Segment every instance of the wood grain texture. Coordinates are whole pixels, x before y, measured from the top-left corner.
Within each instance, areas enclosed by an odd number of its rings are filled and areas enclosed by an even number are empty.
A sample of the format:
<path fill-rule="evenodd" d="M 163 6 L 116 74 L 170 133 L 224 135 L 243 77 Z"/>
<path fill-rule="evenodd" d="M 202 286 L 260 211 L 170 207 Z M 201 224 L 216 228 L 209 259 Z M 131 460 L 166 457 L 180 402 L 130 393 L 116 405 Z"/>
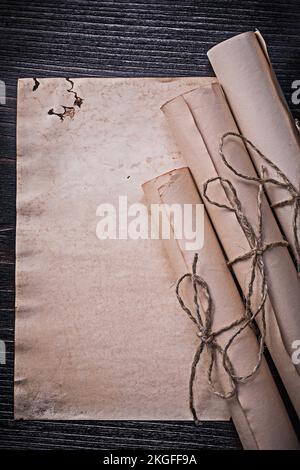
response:
<path fill-rule="evenodd" d="M 13 422 L 14 260 L 15 223 L 16 93 L 17 79 L 22 77 L 79 76 L 202 76 L 212 74 L 206 55 L 207 48 L 237 33 L 256 28 L 260 29 L 268 44 L 270 56 L 281 85 L 295 117 L 300 118 L 300 109 L 291 103 L 291 83 L 300 77 L 300 0 L 274 1 L 163 0 L 71 1 L 40 1 L 10 0 L 0 2 L 0 29 L 1 41 L 0 58 L 1 70 L 0 79 L 5 81 L 7 98 L 5 105 L 0 105 L 0 311 L 0 338 L 6 341 L 7 353 L 7 364 L 0 367 L 0 448 L 21 449 L 163 449 L 240 448 L 240 443 L 232 423 L 215 422 L 205 423 L 199 428 L 188 422 Z"/>

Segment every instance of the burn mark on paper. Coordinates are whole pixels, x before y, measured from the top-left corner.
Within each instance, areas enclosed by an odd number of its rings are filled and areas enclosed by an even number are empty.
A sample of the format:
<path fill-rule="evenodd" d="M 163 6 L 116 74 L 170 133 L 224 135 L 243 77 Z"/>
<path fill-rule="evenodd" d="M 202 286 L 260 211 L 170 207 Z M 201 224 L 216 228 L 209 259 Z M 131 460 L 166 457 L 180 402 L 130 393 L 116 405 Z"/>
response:
<path fill-rule="evenodd" d="M 71 106 L 59 105 L 63 108 L 63 112 L 55 112 L 53 107 L 48 112 L 49 115 L 54 115 L 60 118 L 61 122 L 62 120 L 63 122 L 66 117 L 73 119 L 76 113 L 75 107 L 76 107 L 80 108 L 84 100 L 84 99 L 79 96 L 77 92 L 73 90 L 74 86 L 74 82 L 68 78 L 66 78 L 66 81 L 70 83 L 71 87 L 67 89 L 67 93 L 72 93 L 74 96 L 74 101 L 73 106 Z"/>
<path fill-rule="evenodd" d="M 32 90 L 33 92 L 37 90 L 40 84 L 40 83 L 36 77 L 33 77 L 34 84 Z"/>
<path fill-rule="evenodd" d="M 68 78 L 65 79 L 71 84 L 71 88 L 70 88 L 66 91 L 73 94 L 75 99 L 74 102 L 74 106 L 78 106 L 80 108 L 84 100 L 80 97 L 78 95 L 73 89 L 74 85 L 74 82 Z"/>
<path fill-rule="evenodd" d="M 70 117 L 72 120 L 75 114 L 75 108 L 73 107 L 69 107 L 62 105 L 60 106 L 65 110 L 61 113 L 56 113 L 52 107 L 48 112 L 49 115 L 55 115 L 59 117 L 62 122 L 66 117 Z"/>

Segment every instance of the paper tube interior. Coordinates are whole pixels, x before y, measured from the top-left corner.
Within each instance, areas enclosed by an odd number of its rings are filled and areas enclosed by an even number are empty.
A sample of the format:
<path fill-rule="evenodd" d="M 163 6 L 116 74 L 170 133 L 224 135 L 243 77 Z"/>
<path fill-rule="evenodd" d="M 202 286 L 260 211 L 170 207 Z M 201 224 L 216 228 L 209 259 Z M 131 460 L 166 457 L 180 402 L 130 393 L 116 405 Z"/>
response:
<path fill-rule="evenodd" d="M 218 147 L 221 135 L 225 132 L 236 130 L 233 120 L 218 86 L 213 85 L 201 88 L 178 97 L 164 105 L 162 109 L 168 119 L 180 149 L 191 170 L 199 191 L 203 196 L 203 186 L 206 181 L 219 175 L 227 177 L 237 185 L 238 192 L 246 206 L 247 214 L 254 224 L 257 216 L 256 201 L 257 185 L 242 181 L 237 181 L 226 169 L 219 156 Z M 299 374 L 291 359 L 291 349 L 293 340 L 299 336 L 299 286 L 296 271 L 285 248 L 277 248 L 265 255 L 270 280 L 270 297 L 272 293 L 272 303 L 269 298 L 266 303 L 267 332 L 266 343 L 296 410 L 300 416 Z M 229 261 L 250 250 L 250 246 L 234 213 L 210 204 L 203 198 L 205 205 L 224 250 Z M 238 159 L 239 169 L 245 167 L 246 173 L 253 171 L 249 157 L 240 141 L 231 140 L 226 147 L 227 153 Z M 251 267 L 251 260 L 247 260 L 232 266 L 243 293 L 247 292 Z M 271 241 L 281 239 L 278 228 L 267 205 L 264 200 L 264 215 L 266 235 Z M 224 190 L 220 183 L 216 183 L 208 190 L 211 199 L 228 205 L 228 199 Z M 259 293 L 255 301 L 259 304 Z M 258 323 L 262 321 L 258 318 Z"/>
<path fill-rule="evenodd" d="M 119 211 L 119 196 L 126 196 L 129 204 L 144 202 L 141 184 L 159 173 L 183 164 L 159 106 L 176 94 L 209 82 L 210 78 L 154 79 L 74 79 L 74 89 L 84 101 L 80 108 L 74 107 L 74 115 L 59 116 L 47 113 L 51 108 L 58 114 L 63 112 L 62 104 L 72 108 L 75 98 L 69 91 L 70 83 L 62 79 L 41 79 L 37 90 L 33 91 L 33 79 L 19 80 L 17 132 L 17 197 L 15 417 L 24 419 L 191 420 L 186 403 L 186 390 L 191 356 L 198 341 L 177 304 L 172 286 L 176 280 L 159 240 L 97 239 L 96 228 L 101 218 L 96 211 L 101 203 L 110 204 Z M 201 419 L 228 420 L 227 405 L 210 394 L 204 381 L 199 398 L 203 404 L 200 414 Z M 144 221 L 149 219 L 145 208 Z"/>
<path fill-rule="evenodd" d="M 245 449 L 271 449 L 298 448 L 298 442 L 293 430 L 278 391 L 264 359 L 258 372 L 248 383 L 238 385 L 238 397 L 227 401 L 236 427 Z M 198 274 L 208 283 L 214 304 L 213 332 L 225 326 L 242 316 L 244 312 L 244 306 L 228 267 L 213 228 L 205 211 L 204 226 L 204 244 L 199 253 Z M 182 205 L 187 204 L 203 204 L 188 168 L 181 168 L 162 175 L 142 185 L 151 210 L 151 204 L 178 204 Z M 252 330 L 248 327 L 233 344 L 230 354 L 231 361 L 239 374 L 243 374 L 251 370 L 257 359 L 258 343 Z M 191 272 L 191 267 L 195 252 L 186 250 L 186 239 L 178 240 L 172 239 L 163 241 L 170 260 L 178 278 L 187 272 Z M 185 301 L 192 306 L 193 293 L 188 283 L 185 290 Z M 222 334 L 218 339 L 219 344 L 224 347 L 233 331 Z M 195 326 L 184 312 L 182 312 L 192 332 L 196 335 L 197 331 Z M 206 374 L 201 373 L 196 376 L 196 390 L 200 383 L 207 379 Z M 226 389 L 226 383 L 221 367 L 218 378 Z M 171 226 L 172 221 L 168 214 Z"/>
<path fill-rule="evenodd" d="M 241 133 L 255 144 L 257 148 L 281 169 L 299 191 L 300 177 L 300 137 L 271 65 L 263 39 L 258 32 L 247 32 L 236 36 L 221 43 L 209 50 L 208 55 L 217 77 L 223 88 Z M 292 206 L 284 206 L 275 209 L 282 228 L 292 248 L 296 253 L 292 224 Z M 288 192 L 273 185 L 267 185 L 267 191 L 272 204 L 289 198 Z M 249 148 L 253 161 L 260 173 L 263 161 Z M 275 172 L 267 166 L 268 174 L 273 177 L 278 178 Z"/>

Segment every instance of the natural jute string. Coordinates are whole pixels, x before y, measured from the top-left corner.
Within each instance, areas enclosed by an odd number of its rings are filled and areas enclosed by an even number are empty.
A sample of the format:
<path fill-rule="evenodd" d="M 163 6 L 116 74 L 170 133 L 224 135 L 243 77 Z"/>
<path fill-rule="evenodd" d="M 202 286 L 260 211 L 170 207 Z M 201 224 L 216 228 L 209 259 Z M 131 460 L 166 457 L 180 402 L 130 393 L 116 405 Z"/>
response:
<path fill-rule="evenodd" d="M 194 402 L 194 385 L 197 366 L 205 346 L 210 354 L 210 364 L 208 370 L 208 382 L 214 393 L 223 398 L 230 398 L 236 394 L 236 388 L 235 381 L 231 378 L 234 374 L 233 368 L 229 359 L 225 356 L 224 351 L 215 339 L 222 333 L 241 324 L 246 319 L 242 318 L 215 332 L 212 331 L 214 304 L 210 292 L 208 284 L 196 272 L 198 257 L 197 252 L 194 257 L 192 268 L 192 273 L 185 273 L 178 281 L 176 287 L 176 294 L 180 305 L 189 318 L 195 323 L 198 329 L 198 334 L 200 342 L 195 353 L 192 363 L 189 384 L 189 401 L 190 409 L 196 424 L 199 424 L 197 413 Z M 217 352 L 219 352 L 226 363 L 225 369 L 228 373 L 232 388 L 227 394 L 217 391 L 213 382 L 212 377 L 213 366 L 215 361 Z M 194 290 L 194 298 L 195 314 L 187 307 L 180 293 L 180 286 L 184 279 L 190 279 Z M 200 309 L 198 297 L 198 287 L 201 291 L 208 306 L 202 308 L 204 315 L 204 322 L 200 314 Z"/>
<path fill-rule="evenodd" d="M 229 399 L 237 394 L 237 384 L 240 382 L 244 383 L 256 373 L 262 361 L 266 329 L 265 316 L 265 303 L 268 291 L 263 259 L 263 253 L 267 250 L 279 246 L 286 246 L 288 242 L 282 241 L 265 244 L 263 240 L 263 230 L 261 204 L 262 184 L 260 184 L 258 194 L 258 209 L 259 231 L 258 236 L 244 214 L 235 189 L 231 183 L 224 179 L 219 177 L 209 180 L 204 187 L 204 195 L 210 203 L 235 212 L 240 223 L 251 240 L 251 250 L 247 253 L 232 260 L 229 264 L 252 258 L 251 274 L 245 302 L 245 312 L 243 316 L 226 326 L 216 331 L 212 331 L 214 306 L 209 287 L 203 278 L 198 275 L 196 271 L 198 256 L 196 252 L 191 273 L 184 274 L 178 281 L 176 287 L 176 295 L 181 307 L 193 322 L 197 325 L 200 342 L 193 359 L 189 383 L 189 404 L 195 423 L 199 423 L 194 401 L 194 386 L 197 366 L 205 345 L 210 355 L 210 364 L 208 370 L 208 382 L 214 394 L 224 399 Z M 258 357 L 253 369 L 248 374 L 241 376 L 235 374 L 234 368 L 228 356 L 228 350 L 234 341 L 246 327 L 251 326 L 256 317 L 261 312 L 262 314 L 262 327 L 260 336 Z M 207 196 L 208 185 L 219 179 L 228 185 L 232 192 L 232 206 L 223 205 L 213 201 Z M 217 352 L 222 356 L 222 364 L 231 384 L 231 390 L 227 393 L 218 391 L 212 377 L 213 368 L 215 363 Z M 180 293 L 180 286 L 184 279 L 191 279 L 194 295 L 193 299 L 195 310 L 194 314 L 186 305 Z M 262 274 L 260 303 L 254 312 L 251 304 L 258 265 Z M 223 348 L 215 340 L 225 331 L 236 330 Z M 206 307 L 202 305 L 204 316 L 204 322 L 201 317 L 198 296 L 199 287 L 207 305 Z"/>
<path fill-rule="evenodd" d="M 210 364 L 208 370 L 208 382 L 214 394 L 225 399 L 229 399 L 237 394 L 237 384 L 245 382 L 253 376 L 259 368 L 262 361 L 266 331 L 265 304 L 268 293 L 268 286 L 264 260 L 263 256 L 266 251 L 278 247 L 288 246 L 288 242 L 283 240 L 274 242 L 265 243 L 263 233 L 262 198 L 264 183 L 269 182 L 286 188 L 290 191 L 296 191 L 279 169 L 275 166 L 254 147 L 252 143 L 239 134 L 227 133 L 222 137 L 220 145 L 220 153 L 224 162 L 236 175 L 259 183 L 257 201 L 258 228 L 257 233 L 244 212 L 236 190 L 230 181 L 221 177 L 210 178 L 204 185 L 204 196 L 209 203 L 235 213 L 237 219 L 245 234 L 250 246 L 249 251 L 228 262 L 228 266 L 247 260 L 251 260 L 251 272 L 247 292 L 245 296 L 245 313 L 241 318 L 216 331 L 212 331 L 214 305 L 208 284 L 196 272 L 198 254 L 195 255 L 191 273 L 184 274 L 178 281 L 176 287 L 176 295 L 181 307 L 193 322 L 197 325 L 200 342 L 193 359 L 189 383 L 189 404 L 195 423 L 199 424 L 194 401 L 194 388 L 197 366 L 205 346 L 210 356 Z M 286 183 L 281 183 L 265 177 L 265 167 L 262 168 L 261 178 L 252 178 L 238 173 L 227 161 L 223 153 L 224 139 L 229 135 L 237 136 L 251 145 L 267 163 L 271 165 Z M 250 373 L 240 376 L 235 374 L 234 368 L 228 356 L 228 351 L 233 342 L 246 327 L 253 326 L 254 319 L 261 312 L 261 326 L 259 340 L 259 350 L 256 363 Z M 222 363 L 231 385 L 231 390 L 226 393 L 217 390 L 212 377 L 213 369 L 218 352 L 222 358 Z M 227 185 L 227 195 L 231 205 L 222 204 L 210 199 L 207 193 L 209 185 L 216 181 L 222 182 L 223 187 Z M 187 307 L 180 293 L 180 286 L 184 279 L 190 279 L 193 286 L 195 314 Z M 258 306 L 253 310 L 252 303 L 254 288 L 258 270 L 260 274 L 260 300 Z M 233 329 L 235 330 L 223 349 L 217 342 L 217 337 L 223 333 Z M 200 290 L 208 306 L 202 308 L 204 316 L 204 322 L 201 317 L 198 296 Z"/>
<path fill-rule="evenodd" d="M 295 187 L 284 173 L 280 169 L 277 165 L 276 165 L 259 150 L 252 142 L 242 135 L 234 132 L 227 132 L 222 137 L 220 141 L 219 153 L 225 165 L 237 176 L 245 180 L 266 184 L 272 184 L 288 191 L 291 196 L 287 199 L 279 202 L 272 205 L 273 208 L 289 205 L 293 205 L 293 211 L 292 222 L 294 242 L 296 251 L 296 261 L 298 274 L 300 274 L 300 251 L 299 228 L 300 195 L 299 190 Z M 272 178 L 266 178 L 265 176 L 259 177 L 252 177 L 239 172 L 230 164 L 225 156 L 223 149 L 226 138 L 230 136 L 237 137 L 243 141 L 247 145 L 264 161 L 275 171 L 279 178 L 279 180 Z"/>

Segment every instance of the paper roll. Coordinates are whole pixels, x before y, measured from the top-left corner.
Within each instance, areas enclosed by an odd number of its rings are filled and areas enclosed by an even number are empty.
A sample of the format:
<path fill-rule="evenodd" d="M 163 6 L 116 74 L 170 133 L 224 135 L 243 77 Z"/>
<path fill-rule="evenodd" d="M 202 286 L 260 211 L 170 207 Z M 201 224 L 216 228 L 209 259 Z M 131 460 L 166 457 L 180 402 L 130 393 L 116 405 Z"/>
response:
<path fill-rule="evenodd" d="M 299 135 L 269 60 L 264 40 L 258 32 L 246 32 L 223 42 L 209 50 L 208 57 L 224 90 L 241 133 L 256 145 L 258 149 L 280 168 L 298 190 L 300 181 L 300 140 Z M 292 224 L 292 205 L 275 208 L 282 228 L 296 256 L 296 250 Z M 277 186 L 267 184 L 267 190 L 270 200 L 274 204 L 289 198 L 289 194 Z M 260 171 L 263 162 L 253 150 L 249 149 L 256 168 Z M 276 173 L 268 167 L 268 175 L 276 178 Z"/>
<path fill-rule="evenodd" d="M 238 386 L 238 398 L 233 398 L 228 401 L 233 420 L 245 449 L 287 449 L 298 448 L 298 443 L 285 409 L 265 360 L 263 360 L 260 368 L 250 381 Z M 204 225 L 204 245 L 199 254 L 198 273 L 209 285 L 215 308 L 213 323 L 213 332 L 242 316 L 244 312 L 244 307 L 234 281 L 227 267 L 225 259 L 207 214 L 205 214 Z M 202 204 L 201 199 L 188 169 L 182 168 L 167 173 L 144 184 L 143 188 L 149 204 Z M 252 330 L 248 328 L 241 334 L 233 345 L 230 353 L 230 358 L 237 371 L 242 374 L 251 370 L 257 359 L 258 343 Z M 171 238 L 164 241 L 171 263 L 178 277 L 190 271 L 195 251 L 187 251 L 185 247 L 185 240 L 176 240 Z M 233 331 L 222 334 L 218 339 L 220 346 L 224 347 Z M 220 380 L 225 388 L 225 376 L 220 372 Z M 196 381 L 206 380 L 206 376 L 202 374 Z"/>
<path fill-rule="evenodd" d="M 168 118 L 182 153 L 191 170 L 200 194 L 203 196 L 203 185 L 209 179 L 218 176 L 228 177 L 236 186 L 248 217 L 255 227 L 257 214 L 257 184 L 252 184 L 238 179 L 226 168 L 218 154 L 219 141 L 224 132 L 237 130 L 218 85 L 203 87 L 178 97 L 163 106 L 163 111 Z M 295 408 L 300 417 L 300 398 L 299 391 L 300 385 L 299 366 L 294 365 L 291 358 L 293 341 L 298 339 L 300 330 L 299 311 L 299 287 L 297 274 L 286 248 L 276 248 L 264 254 L 268 278 L 269 294 L 266 304 L 267 334 L 266 343 Z M 231 260 L 249 251 L 250 246 L 235 214 L 210 204 L 204 199 L 206 208 L 228 259 Z M 238 160 L 239 168 L 243 168 L 250 173 L 254 171 L 246 151 L 240 140 L 230 140 L 226 148 L 228 153 Z M 281 240 L 281 235 L 266 201 L 264 198 L 263 203 L 264 233 L 266 242 Z M 233 269 L 243 293 L 247 294 L 251 264 L 251 259 L 234 265 Z M 209 190 L 211 199 L 228 205 L 228 199 L 222 184 L 216 184 Z M 256 320 L 261 323 L 260 316 Z M 257 303 L 260 301 L 257 294 Z"/>

